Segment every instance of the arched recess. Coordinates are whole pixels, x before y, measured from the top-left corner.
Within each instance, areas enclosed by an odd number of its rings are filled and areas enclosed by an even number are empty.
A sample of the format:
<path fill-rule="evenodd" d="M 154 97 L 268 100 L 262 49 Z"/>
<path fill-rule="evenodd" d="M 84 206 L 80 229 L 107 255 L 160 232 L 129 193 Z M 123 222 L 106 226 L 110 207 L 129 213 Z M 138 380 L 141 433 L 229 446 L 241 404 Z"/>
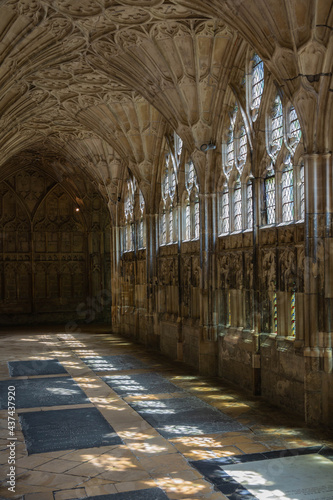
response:
<path fill-rule="evenodd" d="M 39 206 L 33 219 L 33 261 L 39 264 L 38 271 L 34 270 L 34 305 L 36 313 L 43 313 L 53 311 L 63 312 L 76 309 L 78 302 L 84 301 L 88 294 L 87 230 L 87 226 L 78 206 L 61 185 L 57 184 L 45 197 Z"/>
<path fill-rule="evenodd" d="M 29 215 L 20 198 L 7 183 L 3 182 L 0 185 L 0 284 L 0 318 L 4 314 L 16 314 L 25 311 L 29 313 L 32 311 L 31 290 L 31 273 L 32 269 L 31 254 L 31 225 Z"/>
<path fill-rule="evenodd" d="M 87 183 L 84 191 L 80 190 L 79 196 L 67 182 L 59 183 L 49 174 L 39 169 L 31 167 L 17 171 L 0 184 L 0 324 L 44 323 L 45 322 L 70 323 L 70 329 L 80 322 L 107 321 L 110 316 L 111 303 L 110 284 L 110 216 L 106 205 L 101 196 L 91 184 Z"/>

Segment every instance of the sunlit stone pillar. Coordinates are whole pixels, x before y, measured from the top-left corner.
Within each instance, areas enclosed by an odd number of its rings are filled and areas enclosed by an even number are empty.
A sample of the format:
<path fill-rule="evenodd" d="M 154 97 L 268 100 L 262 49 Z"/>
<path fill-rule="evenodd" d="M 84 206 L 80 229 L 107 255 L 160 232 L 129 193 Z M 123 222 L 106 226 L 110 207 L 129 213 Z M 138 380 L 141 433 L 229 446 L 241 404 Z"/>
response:
<path fill-rule="evenodd" d="M 305 362 L 305 411 L 306 421 L 310 423 L 324 420 L 323 411 L 325 405 L 325 397 L 323 371 L 325 359 L 326 370 L 331 370 L 330 322 L 330 310 L 333 294 L 331 273 L 332 211 L 332 175 L 330 171 L 331 161 L 330 155 L 311 154 L 305 156 L 305 200 L 306 204 L 305 223 L 305 266 L 304 275 L 305 291 L 304 296 L 305 304 L 305 346 L 304 350 Z"/>
<path fill-rule="evenodd" d="M 119 331 L 120 327 L 121 313 L 121 294 L 120 271 L 120 260 L 121 256 L 120 237 L 120 227 L 117 225 L 112 225 L 111 230 L 111 295 L 112 299 L 111 312 L 111 322 L 113 331 Z"/>
<path fill-rule="evenodd" d="M 328 373 L 332 373 L 332 340 L 333 318 L 333 161 L 332 152 L 323 156 L 326 179 L 325 185 L 326 189 L 326 220 L 325 243 L 324 252 L 325 250 L 325 271 L 324 269 L 325 285 L 324 314 L 325 320 L 323 340 L 324 356 L 324 371 Z"/>

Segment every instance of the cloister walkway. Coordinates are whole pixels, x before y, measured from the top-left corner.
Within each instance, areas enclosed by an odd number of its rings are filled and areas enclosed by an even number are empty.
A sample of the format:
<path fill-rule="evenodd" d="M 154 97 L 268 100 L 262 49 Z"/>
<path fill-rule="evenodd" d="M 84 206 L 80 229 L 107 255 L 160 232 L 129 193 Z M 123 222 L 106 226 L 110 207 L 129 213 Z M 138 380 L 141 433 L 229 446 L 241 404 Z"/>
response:
<path fill-rule="evenodd" d="M 310 430 L 294 415 L 288 414 L 218 379 L 199 376 L 195 370 L 179 362 L 173 362 L 158 353 L 147 351 L 141 346 L 113 334 L 105 327 L 87 327 L 82 331 L 67 333 L 59 327 L 11 328 L 0 332 L 0 482 L 0 499 L 61 500 L 84 498 L 107 500 L 231 499 L 333 500 L 333 438 L 324 429 Z"/>

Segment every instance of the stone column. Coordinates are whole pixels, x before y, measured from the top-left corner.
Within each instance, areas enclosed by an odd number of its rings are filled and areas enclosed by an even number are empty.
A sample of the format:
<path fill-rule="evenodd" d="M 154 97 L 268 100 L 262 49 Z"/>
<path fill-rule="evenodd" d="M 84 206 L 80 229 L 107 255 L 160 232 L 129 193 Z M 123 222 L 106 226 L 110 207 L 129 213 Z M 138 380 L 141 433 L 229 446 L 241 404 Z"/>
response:
<path fill-rule="evenodd" d="M 305 362 L 305 416 L 308 423 L 325 420 L 325 409 L 327 405 L 328 395 L 325 389 L 325 381 L 329 382 L 324 376 L 325 371 L 329 373 L 332 369 L 331 324 L 333 289 L 332 271 L 333 267 L 332 222 L 333 207 L 332 192 L 332 161 L 331 154 L 311 154 L 305 156 L 305 200 L 306 204 L 305 225 L 305 274 L 304 278 L 305 288 L 305 346 L 304 350 Z"/>
<path fill-rule="evenodd" d="M 216 232 L 216 195 L 210 193 L 200 194 L 200 212 L 201 220 L 200 243 L 201 283 L 201 309 L 200 313 L 201 331 L 199 362 L 200 373 L 214 376 L 217 372 L 217 329 L 215 309 L 216 308 L 215 293 L 215 285 L 213 277 L 216 275 L 215 262 Z"/>
<path fill-rule="evenodd" d="M 261 377 L 260 354 L 260 342 L 261 322 L 260 299 L 259 266 L 259 227 L 261 222 L 260 217 L 260 202 L 259 204 L 262 183 L 260 178 L 254 178 L 252 181 L 253 205 L 253 307 L 253 315 L 252 358 L 252 380 L 253 394 L 257 395 L 261 395 Z"/>

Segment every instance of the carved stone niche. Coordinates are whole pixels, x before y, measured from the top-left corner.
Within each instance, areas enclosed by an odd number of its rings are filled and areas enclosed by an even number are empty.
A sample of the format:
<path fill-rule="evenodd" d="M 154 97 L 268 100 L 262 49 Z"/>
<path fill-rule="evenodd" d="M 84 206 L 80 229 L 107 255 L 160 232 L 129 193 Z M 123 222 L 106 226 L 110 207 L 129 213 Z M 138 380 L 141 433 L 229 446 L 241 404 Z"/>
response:
<path fill-rule="evenodd" d="M 278 257 L 279 262 L 280 276 L 280 287 L 279 287 L 281 291 L 292 291 L 296 286 L 296 252 L 294 248 L 286 248 L 279 253 L 279 259 Z"/>
<path fill-rule="evenodd" d="M 296 230 L 295 226 L 288 226 L 290 227 L 286 227 L 280 228 L 278 230 L 278 235 L 279 243 L 286 244 L 287 244 L 291 243 L 295 241 L 295 234 Z"/>
<path fill-rule="evenodd" d="M 261 281 L 261 289 L 264 291 L 270 291 L 274 292 L 276 289 L 276 260 L 275 251 L 271 250 L 266 250 L 262 249 L 260 253 L 260 265 L 261 271 L 260 275 Z"/>

